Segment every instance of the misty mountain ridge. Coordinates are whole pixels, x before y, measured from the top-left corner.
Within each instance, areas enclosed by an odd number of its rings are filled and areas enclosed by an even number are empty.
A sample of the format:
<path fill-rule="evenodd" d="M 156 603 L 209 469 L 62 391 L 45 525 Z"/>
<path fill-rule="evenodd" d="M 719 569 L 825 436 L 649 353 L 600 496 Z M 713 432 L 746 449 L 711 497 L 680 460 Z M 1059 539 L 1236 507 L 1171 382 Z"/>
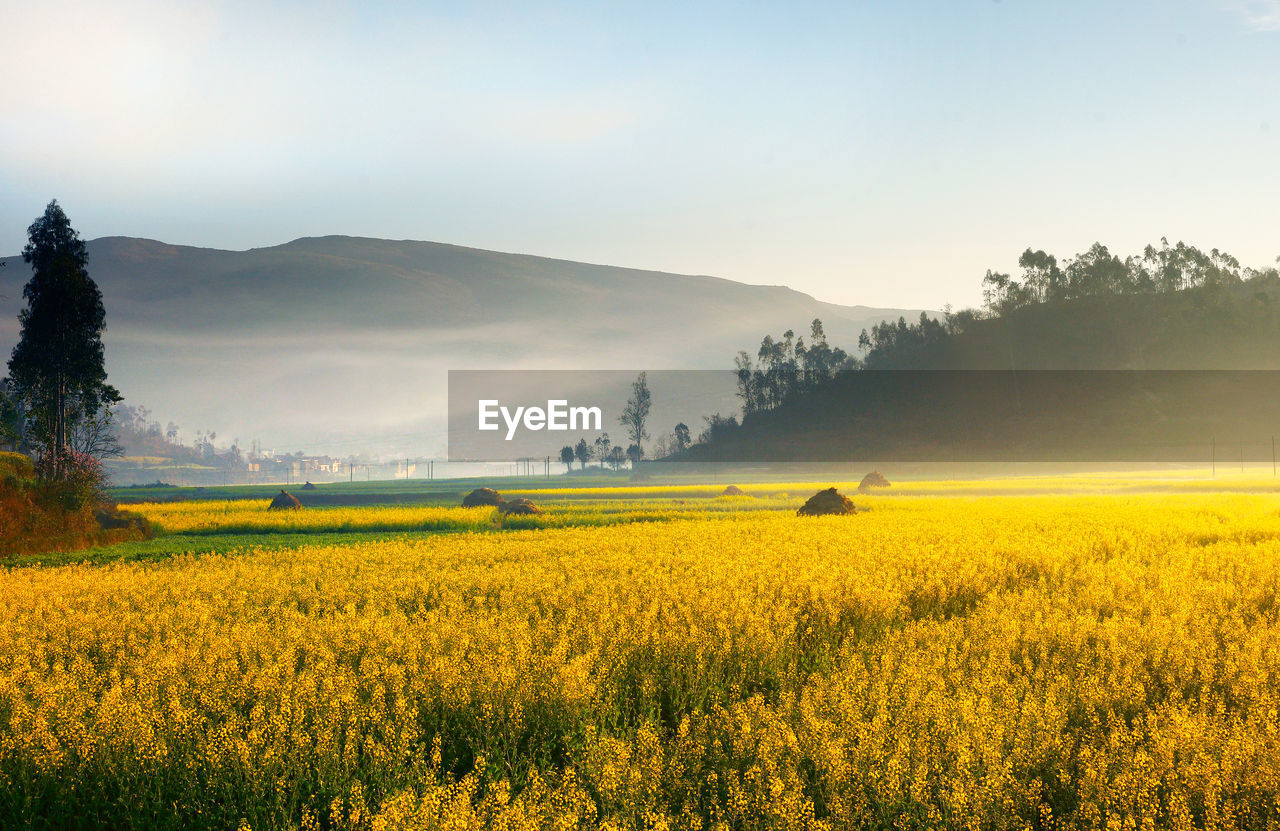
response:
<path fill-rule="evenodd" d="M 851 349 L 862 329 L 900 316 L 915 319 L 920 311 L 829 304 L 783 286 L 754 286 L 720 278 L 606 266 L 428 242 L 325 236 L 243 251 L 191 247 L 132 237 L 106 237 L 88 241 L 89 271 L 104 293 L 108 373 L 126 398 L 182 425 L 186 433 L 212 428 L 226 438 L 344 452 L 368 449 L 437 453 L 443 448 L 444 381 L 449 368 L 727 368 L 738 349 L 751 347 L 763 332 L 792 329 L 805 334 L 812 319 L 821 317 L 831 342 Z M 31 271 L 17 255 L 0 272 L 0 349 L 7 355 L 17 338 L 21 290 Z"/>

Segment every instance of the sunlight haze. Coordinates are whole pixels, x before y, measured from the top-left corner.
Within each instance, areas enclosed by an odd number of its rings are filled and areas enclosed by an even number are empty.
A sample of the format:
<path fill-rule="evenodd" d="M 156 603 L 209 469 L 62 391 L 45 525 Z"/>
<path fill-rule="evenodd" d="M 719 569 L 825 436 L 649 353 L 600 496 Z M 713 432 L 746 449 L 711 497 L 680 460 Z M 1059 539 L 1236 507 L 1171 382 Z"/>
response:
<path fill-rule="evenodd" d="M 0 256 L 19 253 L 26 227 L 50 198 L 57 197 L 86 239 L 122 234 L 224 249 L 246 249 L 329 233 L 422 240 L 768 284 L 783 284 L 834 303 L 933 308 L 976 304 L 985 269 L 1011 270 L 1027 245 L 1069 257 L 1098 239 L 1123 256 L 1163 237 L 1226 250 L 1255 268 L 1274 263 L 1280 177 L 1280 3 L 1216 0 L 1106 3 L 924 2 L 839 4 L 685 4 L 15 3 L 0 3 L 6 36 L 0 68 Z"/>

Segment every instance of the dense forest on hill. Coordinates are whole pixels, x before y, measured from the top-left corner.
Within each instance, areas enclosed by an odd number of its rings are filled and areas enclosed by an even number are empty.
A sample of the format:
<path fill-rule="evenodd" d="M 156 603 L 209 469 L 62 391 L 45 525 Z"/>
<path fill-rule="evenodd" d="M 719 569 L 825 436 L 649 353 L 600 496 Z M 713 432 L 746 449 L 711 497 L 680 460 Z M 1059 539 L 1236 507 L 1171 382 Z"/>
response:
<path fill-rule="evenodd" d="M 705 440 L 684 455 L 697 460 L 809 461 L 843 458 L 1185 461 L 1209 457 L 1217 440 L 1251 445 L 1246 455 L 1270 457 L 1270 436 L 1280 431 L 1280 399 L 1270 391 L 1280 384 L 1280 373 L 1247 371 L 1280 370 L 1280 274 L 1275 267 L 1243 268 L 1231 255 L 1163 241 L 1123 260 L 1099 244 L 1061 264 L 1055 256 L 1027 249 L 1020 258 L 1021 275 L 986 272 L 983 308 L 881 323 L 864 332 L 854 356 L 825 344 L 816 352 L 790 331 L 777 340 L 767 335 L 755 357 L 744 351 L 736 359 L 743 422 L 713 415 Z M 820 341 L 818 324 L 810 342 Z"/>
<path fill-rule="evenodd" d="M 862 333 L 860 369 L 1221 369 L 1280 368 L 1280 272 L 1274 267 L 1242 268 L 1236 259 L 1215 249 L 1208 253 L 1180 242 L 1172 246 L 1162 239 L 1160 247 L 1147 246 L 1142 254 L 1121 259 L 1099 243 L 1061 265 L 1053 255 L 1027 249 L 1018 260 L 1023 272 L 1017 276 L 989 271 L 983 279 L 984 307 L 948 313 L 941 321 L 923 316 L 918 322 L 883 322 Z"/>

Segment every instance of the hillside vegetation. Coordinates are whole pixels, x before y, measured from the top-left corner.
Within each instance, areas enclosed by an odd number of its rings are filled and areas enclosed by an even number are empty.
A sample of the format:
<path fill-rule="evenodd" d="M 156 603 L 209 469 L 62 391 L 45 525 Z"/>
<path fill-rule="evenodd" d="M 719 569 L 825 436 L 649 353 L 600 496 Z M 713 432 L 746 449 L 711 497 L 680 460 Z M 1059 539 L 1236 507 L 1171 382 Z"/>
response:
<path fill-rule="evenodd" d="M 78 483 L 52 483 L 37 479 L 31 458 L 19 453 L 0 452 L 0 563 L 6 555 L 74 550 L 124 541 L 144 539 L 148 534 L 147 522 L 141 518 L 117 511 L 113 504 L 101 502 L 91 490 L 79 487 Z"/>
<path fill-rule="evenodd" d="M 1023 253 L 1021 277 L 988 272 L 984 280 L 985 307 L 946 314 L 945 318 L 880 323 L 861 334 L 859 355 L 836 373 L 815 370 L 802 344 L 766 337 L 755 360 L 743 351 L 737 358 L 743 424 L 713 416 L 705 441 L 685 455 L 696 460 L 826 460 L 831 458 L 1192 461 L 1212 463 L 1219 440 L 1232 445 L 1232 456 L 1271 459 L 1270 437 L 1280 431 L 1280 376 L 1242 372 L 1280 369 L 1280 275 L 1275 268 L 1243 269 L 1230 255 L 1164 243 L 1121 261 L 1099 244 L 1060 267 L 1055 258 L 1040 251 Z"/>
<path fill-rule="evenodd" d="M 863 333 L 859 345 L 864 351 L 860 366 L 867 369 L 1276 369 L 1280 367 L 1280 277 L 1276 268 L 1242 268 L 1235 259 L 1214 249 L 1209 255 L 1182 243 L 1170 246 L 1164 241 L 1122 261 L 1097 244 L 1059 268 L 1055 256 L 1028 249 L 1019 259 L 1024 271 L 1019 277 L 988 271 L 984 279 L 984 308 L 950 313 L 942 320 L 882 322 Z"/>

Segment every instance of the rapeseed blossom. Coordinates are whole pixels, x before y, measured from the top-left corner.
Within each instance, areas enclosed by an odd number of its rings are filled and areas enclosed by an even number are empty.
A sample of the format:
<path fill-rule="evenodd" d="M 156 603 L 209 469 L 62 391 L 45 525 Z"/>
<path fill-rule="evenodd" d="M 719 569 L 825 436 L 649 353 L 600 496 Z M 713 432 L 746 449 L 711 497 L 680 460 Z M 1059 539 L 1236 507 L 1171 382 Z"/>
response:
<path fill-rule="evenodd" d="M 15 569 L 0 574 L 0 826 L 95 821 L 117 827 L 296 828 L 697 828 L 1280 828 L 1280 503 L 1272 496 L 1167 494 L 1126 496 L 866 497 L 857 517 L 805 518 L 768 510 L 621 525 L 442 535 L 175 558 L 168 562 Z M 167 521 L 199 523 L 200 505 L 193 503 Z"/>

